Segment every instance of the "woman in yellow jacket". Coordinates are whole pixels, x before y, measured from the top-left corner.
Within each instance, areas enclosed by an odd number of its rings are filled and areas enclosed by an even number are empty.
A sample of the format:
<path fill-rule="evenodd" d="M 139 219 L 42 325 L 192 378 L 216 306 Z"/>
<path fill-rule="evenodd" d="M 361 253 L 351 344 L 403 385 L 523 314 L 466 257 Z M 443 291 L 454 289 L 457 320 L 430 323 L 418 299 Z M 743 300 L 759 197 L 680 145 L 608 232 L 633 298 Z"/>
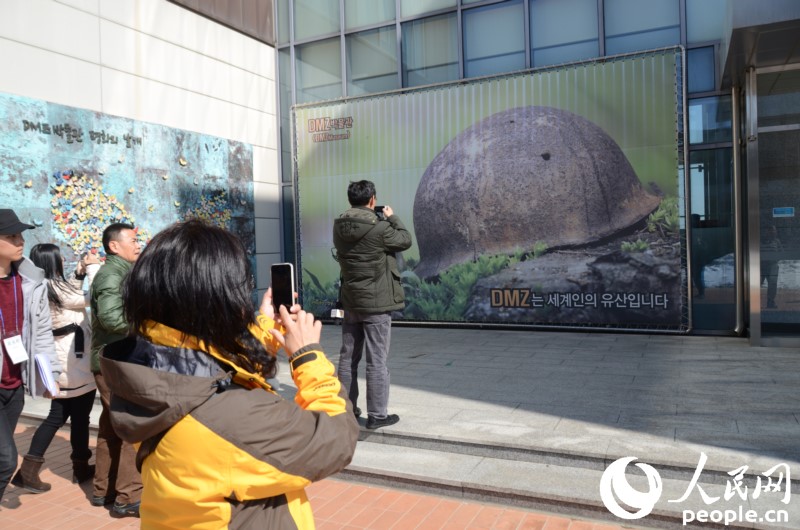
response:
<path fill-rule="evenodd" d="M 225 528 L 314 529 L 313 517 L 303 487 L 342 469 L 351 461 L 359 430 L 349 402 L 319 344 L 321 324 L 298 307 L 280 309 L 280 325 L 275 322 L 269 289 L 256 316 L 251 308 L 252 278 L 246 252 L 238 238 L 226 230 L 194 220 L 173 225 L 156 235 L 137 260 L 123 288 L 124 309 L 136 335 L 105 347 L 100 363 L 113 392 L 112 423 L 120 437 L 139 446 L 137 458 L 144 486 L 140 511 L 143 529 L 214 529 Z M 293 403 L 278 396 L 265 380 L 275 373 L 276 353 L 280 347 L 287 352 L 297 392 Z"/>

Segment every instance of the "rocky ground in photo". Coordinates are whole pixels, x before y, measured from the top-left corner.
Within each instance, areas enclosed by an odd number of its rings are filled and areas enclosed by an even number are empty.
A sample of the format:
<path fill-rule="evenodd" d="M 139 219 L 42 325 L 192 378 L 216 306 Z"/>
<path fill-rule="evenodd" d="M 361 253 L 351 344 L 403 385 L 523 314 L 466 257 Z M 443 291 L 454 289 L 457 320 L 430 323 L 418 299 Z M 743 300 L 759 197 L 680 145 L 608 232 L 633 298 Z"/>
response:
<path fill-rule="evenodd" d="M 603 325 L 650 324 L 655 321 L 679 323 L 681 314 L 681 268 L 680 243 L 675 236 L 665 238 L 660 234 L 641 229 L 605 241 L 601 244 L 579 248 L 556 249 L 534 259 L 527 259 L 497 274 L 479 280 L 472 291 L 470 304 L 464 316 L 467 321 L 574 324 L 579 325 Z M 492 307 L 490 289 L 527 289 L 537 294 L 560 293 L 639 293 L 666 294 L 669 301 L 667 309 L 639 308 L 616 309 L 611 311 L 593 307 Z M 621 251 L 623 242 L 646 242 L 648 249 L 641 251 Z"/>

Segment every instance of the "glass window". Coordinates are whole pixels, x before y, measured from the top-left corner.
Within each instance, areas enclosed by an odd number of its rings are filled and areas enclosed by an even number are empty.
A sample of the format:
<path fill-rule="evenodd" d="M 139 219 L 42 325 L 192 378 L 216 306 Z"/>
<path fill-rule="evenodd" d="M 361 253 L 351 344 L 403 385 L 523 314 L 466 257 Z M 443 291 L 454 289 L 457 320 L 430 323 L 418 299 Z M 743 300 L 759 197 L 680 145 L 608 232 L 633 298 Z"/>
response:
<path fill-rule="evenodd" d="M 401 0 L 401 17 L 405 18 L 447 8 L 454 7 L 457 5 L 456 0 Z"/>
<path fill-rule="evenodd" d="M 723 33 L 723 26 L 726 16 L 726 12 L 730 3 L 728 0 L 686 0 L 686 12 L 687 40 L 689 44 L 711 41 L 717 41 L 722 39 Z"/>
<path fill-rule="evenodd" d="M 395 0 L 345 0 L 344 8 L 345 10 L 345 29 L 351 29 L 395 20 L 396 10 L 396 5 Z"/>
<path fill-rule="evenodd" d="M 484 0 L 462 0 L 461 3 L 463 5 L 467 5 L 483 1 Z"/>
<path fill-rule="evenodd" d="M 277 24 L 276 22 L 277 42 L 279 45 L 288 43 L 290 38 L 290 23 L 289 16 L 290 4 L 289 0 L 276 0 Z"/>
<path fill-rule="evenodd" d="M 597 0 L 531 0 L 530 5 L 531 62 L 533 67 L 563 63 L 599 56 L 598 22 Z"/>
<path fill-rule="evenodd" d="M 730 331 L 734 329 L 736 320 L 735 265 L 735 233 L 734 228 L 732 152 L 731 148 L 690 151 L 691 221 L 690 225 L 691 257 L 691 286 L 693 290 L 693 327 L 699 330 L 717 330 Z"/>
<path fill-rule="evenodd" d="M 396 52 L 397 44 L 395 27 L 391 26 L 348 35 L 346 39 L 347 67 L 347 94 L 350 96 L 395 89 L 400 87 L 397 71 L 397 63 Z"/>
<path fill-rule="evenodd" d="M 283 259 L 287 262 L 294 262 L 296 258 L 296 250 L 295 245 L 296 239 L 295 228 L 294 187 L 290 185 L 284 185 L 281 190 L 283 207 L 282 211 L 283 217 L 282 223 L 283 233 Z"/>
<path fill-rule="evenodd" d="M 465 77 L 474 77 L 525 69 L 524 7 L 521 0 L 511 1 L 463 11 L 463 36 Z"/>
<path fill-rule="evenodd" d="M 291 165 L 291 114 L 290 109 L 292 102 L 291 73 L 290 53 L 288 48 L 279 51 L 278 58 L 279 73 L 280 83 L 279 88 L 280 122 L 281 160 L 281 179 L 285 182 L 292 182 Z"/>
<path fill-rule="evenodd" d="M 295 48 L 296 88 L 296 103 L 302 103 L 335 98 L 342 96 L 340 38 L 335 38 L 301 45 Z"/>
<path fill-rule="evenodd" d="M 689 100 L 689 143 L 694 144 L 728 142 L 732 141 L 731 104 L 730 95 L 722 97 L 714 97 L 693 99 Z"/>
<path fill-rule="evenodd" d="M 294 0 L 295 9 L 294 14 L 294 40 L 298 41 L 339 32 L 340 28 L 339 0 Z"/>
<path fill-rule="evenodd" d="M 762 331 L 764 336 L 800 336 L 800 259 L 800 221 L 797 216 L 800 181 L 800 158 L 797 153 L 800 142 L 800 129 L 760 131 L 758 135 L 758 169 L 760 213 L 760 271 Z M 758 109 L 761 110 L 761 96 L 758 96 Z"/>
<path fill-rule="evenodd" d="M 800 135 L 800 70 L 786 70 L 781 72 L 762 73 L 757 75 L 757 111 L 758 139 L 757 144 L 760 241 L 760 277 L 756 279 L 760 287 L 762 336 L 798 338 L 800 327 L 800 227 L 800 217 L 797 212 L 800 201 Z M 763 127 L 777 127 L 769 131 Z"/>
<path fill-rule="evenodd" d="M 605 0 L 604 7 L 604 19 L 606 38 L 606 54 L 611 55 L 662 47 L 680 43 L 680 29 L 679 2 L 675 0 L 649 0 L 645 2 L 638 0 Z"/>
<path fill-rule="evenodd" d="M 458 60 L 457 28 L 456 15 L 453 13 L 404 23 L 402 27 L 403 37 L 402 42 L 403 86 L 410 87 L 458 79 L 459 75 Z"/>
<path fill-rule="evenodd" d="M 715 90 L 715 55 L 713 46 L 698 48 L 688 49 L 687 56 L 688 92 L 693 93 L 711 91 Z"/>

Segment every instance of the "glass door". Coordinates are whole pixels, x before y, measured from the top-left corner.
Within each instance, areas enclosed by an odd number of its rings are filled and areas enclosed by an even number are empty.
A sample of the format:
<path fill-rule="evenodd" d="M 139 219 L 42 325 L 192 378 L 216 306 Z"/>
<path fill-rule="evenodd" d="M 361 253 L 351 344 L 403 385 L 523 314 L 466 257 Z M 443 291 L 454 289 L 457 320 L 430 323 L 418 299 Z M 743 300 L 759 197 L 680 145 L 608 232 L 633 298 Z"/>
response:
<path fill-rule="evenodd" d="M 800 64 L 792 68 L 782 67 L 757 70 L 755 86 L 756 92 L 755 113 L 756 137 L 751 137 L 748 155 L 757 154 L 757 179 L 756 190 L 751 189 L 750 218 L 750 282 L 751 336 L 758 345 L 800 345 Z M 754 311 L 760 318 L 752 319 Z M 749 181 L 752 187 L 754 183 L 750 174 Z"/>

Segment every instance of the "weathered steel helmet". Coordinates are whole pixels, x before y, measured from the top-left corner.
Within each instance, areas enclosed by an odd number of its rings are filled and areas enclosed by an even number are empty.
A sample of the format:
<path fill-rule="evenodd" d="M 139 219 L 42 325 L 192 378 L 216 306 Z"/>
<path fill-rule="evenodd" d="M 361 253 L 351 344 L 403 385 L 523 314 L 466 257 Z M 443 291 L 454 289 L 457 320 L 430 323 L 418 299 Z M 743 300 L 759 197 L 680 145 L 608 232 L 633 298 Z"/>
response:
<path fill-rule="evenodd" d="M 615 141 L 596 124 L 568 111 L 543 106 L 531 106 L 510 109 L 491 115 L 456 136 L 432 161 L 423 175 L 416 193 L 414 208 L 414 225 L 420 252 L 420 262 L 415 271 L 420 277 L 432 277 L 452 265 L 472 260 L 483 254 L 512 253 L 518 249 L 531 250 L 536 242 L 545 242 L 549 247 L 585 244 L 608 236 L 641 220 L 658 206 L 661 199 L 644 191 L 631 165 Z"/>

